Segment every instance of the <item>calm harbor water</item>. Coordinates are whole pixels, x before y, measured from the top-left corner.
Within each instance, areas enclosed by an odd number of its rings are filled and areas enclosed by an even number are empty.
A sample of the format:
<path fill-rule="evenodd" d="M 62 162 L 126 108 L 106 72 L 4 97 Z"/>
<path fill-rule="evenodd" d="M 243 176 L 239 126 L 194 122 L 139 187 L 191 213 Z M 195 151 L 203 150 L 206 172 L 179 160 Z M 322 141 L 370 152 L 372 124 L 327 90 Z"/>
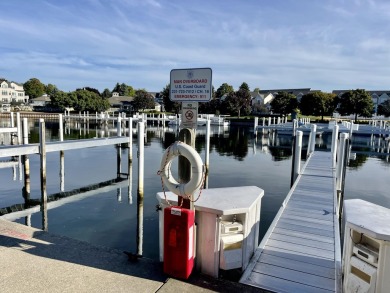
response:
<path fill-rule="evenodd" d="M 232 127 L 228 128 L 212 127 L 210 155 L 210 170 L 208 181 L 208 188 L 254 185 L 266 190 L 262 202 L 260 233 L 261 238 L 276 214 L 289 190 L 291 166 L 291 136 L 263 135 L 259 134 L 255 140 L 251 127 Z M 106 187 L 103 191 L 87 197 L 79 196 L 68 197 L 66 203 L 48 210 L 48 230 L 53 233 L 63 235 L 96 244 L 133 252 L 137 251 L 136 241 L 137 221 L 137 140 L 134 134 L 133 143 L 132 181 L 129 189 L 127 179 L 117 187 Z M 357 155 L 347 168 L 345 191 L 345 198 L 360 198 L 390 208 L 390 165 L 388 155 L 374 156 L 368 154 L 374 143 L 370 137 L 354 138 L 352 153 L 356 151 Z M 148 127 L 145 148 L 143 255 L 158 260 L 158 218 L 156 193 L 162 191 L 161 181 L 157 173 L 163 152 L 177 137 L 177 130 L 169 128 L 165 131 L 156 127 Z M 114 146 L 65 151 L 65 191 L 68 191 L 116 178 L 116 165 L 117 151 Z M 0 208 L 24 202 L 22 194 L 23 180 L 19 180 L 19 171 L 11 168 L 0 168 Z M 60 153 L 47 153 L 47 191 L 48 195 L 60 192 Z M 39 156 L 34 154 L 30 157 L 31 179 L 31 198 L 40 198 L 39 163 Z M 83 128 L 66 130 L 65 139 L 77 139 L 107 136 L 107 131 L 103 133 L 100 129 L 90 129 Z M 202 158 L 204 158 L 205 139 L 204 130 L 200 127 L 197 132 L 196 147 Z M 58 140 L 58 122 L 46 123 L 48 140 Z M 325 136 L 317 138 L 316 149 L 330 150 L 330 138 Z M 38 209 L 31 217 L 31 226 L 42 229 L 42 216 Z M 38 142 L 38 122 L 30 124 L 30 143 Z M 126 172 L 128 168 L 126 161 L 127 149 L 123 148 L 122 153 L 122 172 Z M 21 223 L 25 223 L 25 216 L 16 217 L 11 214 L 7 216 Z M 307 137 L 304 137 L 304 147 L 307 143 Z"/>

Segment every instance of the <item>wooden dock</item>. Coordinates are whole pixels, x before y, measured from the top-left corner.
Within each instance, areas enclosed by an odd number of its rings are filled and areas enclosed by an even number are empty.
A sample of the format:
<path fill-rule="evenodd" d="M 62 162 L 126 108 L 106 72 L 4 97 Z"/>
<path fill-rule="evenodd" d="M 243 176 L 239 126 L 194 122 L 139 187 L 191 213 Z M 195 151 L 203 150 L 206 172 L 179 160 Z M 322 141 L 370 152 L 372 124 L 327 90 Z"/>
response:
<path fill-rule="evenodd" d="M 320 152 L 316 151 L 310 156 L 282 205 L 279 211 L 255 253 L 250 263 L 241 278 L 240 282 L 255 287 L 277 292 L 341 292 L 341 259 L 340 242 L 335 171 L 332 167 L 332 156 L 330 152 Z"/>

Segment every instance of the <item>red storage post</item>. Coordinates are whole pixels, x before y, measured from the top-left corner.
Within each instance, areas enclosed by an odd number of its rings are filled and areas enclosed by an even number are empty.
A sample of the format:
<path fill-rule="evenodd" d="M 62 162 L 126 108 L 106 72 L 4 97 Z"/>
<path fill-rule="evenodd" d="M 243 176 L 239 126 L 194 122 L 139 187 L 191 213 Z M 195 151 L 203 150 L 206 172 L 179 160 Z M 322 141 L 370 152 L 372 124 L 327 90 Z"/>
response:
<path fill-rule="evenodd" d="M 187 279 L 191 273 L 194 265 L 194 222 L 195 214 L 193 210 L 185 209 L 178 207 L 169 207 L 164 209 L 164 273 L 178 278 Z"/>

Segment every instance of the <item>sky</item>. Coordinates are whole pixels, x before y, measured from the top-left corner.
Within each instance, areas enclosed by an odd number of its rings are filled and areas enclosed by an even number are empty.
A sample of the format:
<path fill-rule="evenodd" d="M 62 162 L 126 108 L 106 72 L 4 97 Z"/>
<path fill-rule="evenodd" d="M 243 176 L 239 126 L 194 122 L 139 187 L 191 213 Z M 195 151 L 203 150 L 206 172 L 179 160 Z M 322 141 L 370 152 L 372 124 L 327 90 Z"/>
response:
<path fill-rule="evenodd" d="M 102 91 L 106 88 L 112 90 L 117 82 L 130 85 L 136 89 L 143 88 L 149 91 L 161 91 L 170 81 L 170 70 L 176 69 L 211 67 L 213 84 L 216 90 L 222 83 L 228 83 L 236 89 L 245 81 L 252 90 L 256 88 L 267 89 L 308 88 L 329 92 L 335 89 L 347 89 L 388 90 L 390 86 L 390 1 L 384 0 L 204 0 L 0 0 L 0 77 L 23 84 L 31 78 L 37 78 L 44 84 L 54 84 L 62 91 L 72 91 L 77 88 L 89 86 Z"/>

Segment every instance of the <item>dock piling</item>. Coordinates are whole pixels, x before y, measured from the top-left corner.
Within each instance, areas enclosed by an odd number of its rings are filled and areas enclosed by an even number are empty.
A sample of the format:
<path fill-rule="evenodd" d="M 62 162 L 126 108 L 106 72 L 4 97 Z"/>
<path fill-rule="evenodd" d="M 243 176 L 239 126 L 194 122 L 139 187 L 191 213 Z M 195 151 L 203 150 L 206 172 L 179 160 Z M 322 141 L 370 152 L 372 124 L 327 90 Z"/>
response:
<path fill-rule="evenodd" d="M 44 119 L 40 119 L 39 122 L 39 133 L 40 155 L 40 169 L 41 197 L 41 201 L 42 223 L 42 230 L 47 231 L 48 229 L 47 206 L 47 201 L 46 178 L 46 152 L 45 123 Z"/>
<path fill-rule="evenodd" d="M 295 150 L 294 157 L 294 183 L 300 172 L 300 164 L 301 158 L 302 142 L 303 132 L 301 131 L 297 131 L 296 134 Z"/>
<path fill-rule="evenodd" d="M 144 126 L 144 122 L 138 122 L 138 178 L 137 201 L 137 254 L 142 256 L 143 250 L 143 211 L 144 189 L 144 131 L 145 127 Z"/>

